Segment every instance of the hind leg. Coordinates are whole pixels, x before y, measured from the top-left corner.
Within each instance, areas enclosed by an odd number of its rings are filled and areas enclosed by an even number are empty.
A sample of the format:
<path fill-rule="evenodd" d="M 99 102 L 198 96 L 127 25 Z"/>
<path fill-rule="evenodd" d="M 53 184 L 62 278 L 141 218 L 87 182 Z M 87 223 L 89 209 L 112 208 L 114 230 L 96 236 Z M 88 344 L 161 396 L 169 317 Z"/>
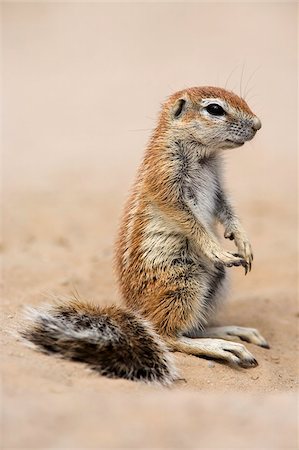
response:
<path fill-rule="evenodd" d="M 212 338 L 221 339 L 229 341 L 235 340 L 239 338 L 240 340 L 257 345 L 261 347 L 269 349 L 270 347 L 268 343 L 265 338 L 261 335 L 257 329 L 232 325 L 231 326 L 209 327 L 205 327 L 199 326 L 192 330 L 187 335 L 188 337 L 199 338 Z M 225 283 L 219 283 L 219 287 L 215 292 L 213 297 L 208 300 L 215 305 L 219 302 L 219 298 L 221 298 L 221 294 L 225 289 Z"/>
<path fill-rule="evenodd" d="M 193 339 L 183 335 L 198 324 L 205 327 L 207 317 L 211 311 L 210 305 L 207 305 L 206 298 L 207 293 L 211 293 L 211 290 L 207 284 L 208 277 L 199 277 L 198 267 L 190 266 L 188 267 L 180 267 L 180 271 L 171 277 L 167 285 L 167 289 L 160 291 L 160 298 L 156 297 L 157 304 L 153 310 L 154 312 L 150 320 L 168 345 L 170 351 L 177 351 L 201 357 L 219 360 L 245 368 L 255 367 L 258 363 L 248 350 L 242 344 L 233 342 L 228 342 L 222 339 Z M 222 278 L 218 277 L 220 282 Z"/>
<path fill-rule="evenodd" d="M 177 351 L 201 357 L 223 361 L 236 366 L 236 365 L 243 368 L 249 368 L 256 367 L 258 364 L 256 360 L 250 352 L 241 344 L 233 342 L 228 342 L 221 339 L 207 339 L 203 338 L 199 339 L 194 339 L 183 336 L 176 338 L 164 338 L 172 351 Z"/>
<path fill-rule="evenodd" d="M 209 327 L 202 327 L 200 323 L 197 327 L 186 334 L 187 337 L 198 338 L 214 338 L 229 341 L 233 341 L 239 338 L 244 341 L 266 348 L 270 348 L 265 338 L 260 334 L 258 330 L 251 328 L 237 326 Z M 211 305 L 213 310 L 222 299 L 227 291 L 227 277 L 224 276 L 224 271 L 222 277 L 219 277 L 219 271 L 217 278 L 217 273 L 210 277 L 210 287 L 206 301 Z"/>
<path fill-rule="evenodd" d="M 197 336 L 205 338 L 214 338 L 226 340 L 234 340 L 234 338 L 238 338 L 249 343 L 252 343 L 256 345 L 260 346 L 264 348 L 271 348 L 267 342 L 264 337 L 260 334 L 258 330 L 251 328 L 236 326 L 224 326 L 222 327 L 214 327 L 208 328 L 202 331 L 198 331 Z"/>

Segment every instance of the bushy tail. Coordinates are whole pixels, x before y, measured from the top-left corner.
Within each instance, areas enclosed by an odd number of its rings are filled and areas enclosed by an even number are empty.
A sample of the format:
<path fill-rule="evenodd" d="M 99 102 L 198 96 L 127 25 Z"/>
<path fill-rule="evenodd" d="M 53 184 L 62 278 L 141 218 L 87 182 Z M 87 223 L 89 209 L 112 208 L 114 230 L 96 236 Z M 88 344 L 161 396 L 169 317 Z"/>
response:
<path fill-rule="evenodd" d="M 176 372 L 169 353 L 164 343 L 158 335 L 146 321 L 131 312 L 115 306 L 103 307 L 77 300 L 73 300 L 69 302 L 63 302 L 39 309 L 28 309 L 27 319 L 31 322 L 20 332 L 21 336 L 44 352 L 52 354 L 58 354 L 67 359 L 86 363 L 91 368 L 101 374 L 111 378 L 122 378 L 167 384 L 176 379 Z"/>

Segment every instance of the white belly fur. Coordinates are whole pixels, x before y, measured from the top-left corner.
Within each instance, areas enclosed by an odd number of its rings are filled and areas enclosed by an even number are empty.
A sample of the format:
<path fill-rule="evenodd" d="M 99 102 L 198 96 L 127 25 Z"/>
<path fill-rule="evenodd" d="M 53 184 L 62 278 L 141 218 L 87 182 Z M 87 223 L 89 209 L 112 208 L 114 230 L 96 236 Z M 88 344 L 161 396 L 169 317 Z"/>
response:
<path fill-rule="evenodd" d="M 186 198 L 186 202 L 198 220 L 200 222 L 208 228 L 213 228 L 215 216 L 215 204 L 217 185 L 216 176 L 209 166 L 202 166 L 199 171 L 193 171 L 192 175 L 189 179 L 189 183 L 187 185 L 187 190 L 193 194 L 193 198 Z"/>

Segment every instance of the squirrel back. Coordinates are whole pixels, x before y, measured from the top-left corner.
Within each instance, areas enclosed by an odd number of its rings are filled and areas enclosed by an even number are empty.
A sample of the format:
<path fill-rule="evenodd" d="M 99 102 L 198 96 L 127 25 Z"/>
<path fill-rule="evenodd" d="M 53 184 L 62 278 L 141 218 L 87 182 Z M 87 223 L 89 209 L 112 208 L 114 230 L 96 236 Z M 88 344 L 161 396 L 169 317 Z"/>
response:
<path fill-rule="evenodd" d="M 121 378 L 151 382 L 157 382 L 166 385 L 172 382 L 176 377 L 176 372 L 169 351 L 164 343 L 148 322 L 129 310 L 115 306 L 101 307 L 94 304 L 77 300 L 72 300 L 68 302 L 61 302 L 41 309 L 27 308 L 27 318 L 31 323 L 30 327 L 25 327 L 20 333 L 23 338 L 45 353 L 50 354 L 55 354 L 70 360 L 84 362 L 92 369 L 102 375 L 112 378 Z"/>

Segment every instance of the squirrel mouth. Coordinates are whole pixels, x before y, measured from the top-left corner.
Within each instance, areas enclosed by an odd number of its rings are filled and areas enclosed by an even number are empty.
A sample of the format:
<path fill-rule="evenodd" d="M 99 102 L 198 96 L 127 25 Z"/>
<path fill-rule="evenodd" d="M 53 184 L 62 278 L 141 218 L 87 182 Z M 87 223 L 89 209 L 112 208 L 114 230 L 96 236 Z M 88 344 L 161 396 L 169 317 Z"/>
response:
<path fill-rule="evenodd" d="M 244 145 L 245 142 L 243 141 L 237 141 L 229 139 L 227 139 L 224 141 L 230 144 L 232 144 L 236 146 L 240 146 Z"/>

